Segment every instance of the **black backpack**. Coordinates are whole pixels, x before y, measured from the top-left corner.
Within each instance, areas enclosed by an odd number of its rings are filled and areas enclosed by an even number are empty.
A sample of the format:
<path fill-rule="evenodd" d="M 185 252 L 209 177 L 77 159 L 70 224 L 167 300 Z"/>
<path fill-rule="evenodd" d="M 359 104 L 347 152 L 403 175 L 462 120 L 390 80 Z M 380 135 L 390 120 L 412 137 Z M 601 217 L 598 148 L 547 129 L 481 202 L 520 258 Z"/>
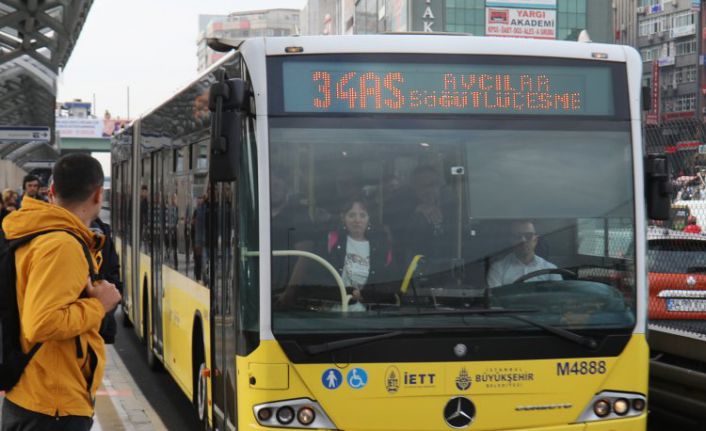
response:
<path fill-rule="evenodd" d="M 58 230 L 49 230 L 36 233 L 13 240 L 7 240 L 2 230 L 0 228 L 0 390 L 9 391 L 19 380 L 26 366 L 43 343 L 36 343 L 27 354 L 23 353 L 20 341 L 20 322 L 16 291 L 16 271 L 14 255 L 17 249 L 37 237 Z M 61 230 L 76 238 L 81 244 L 88 261 L 90 273 L 92 277 L 95 273 L 89 250 L 84 241 L 72 232 Z"/>

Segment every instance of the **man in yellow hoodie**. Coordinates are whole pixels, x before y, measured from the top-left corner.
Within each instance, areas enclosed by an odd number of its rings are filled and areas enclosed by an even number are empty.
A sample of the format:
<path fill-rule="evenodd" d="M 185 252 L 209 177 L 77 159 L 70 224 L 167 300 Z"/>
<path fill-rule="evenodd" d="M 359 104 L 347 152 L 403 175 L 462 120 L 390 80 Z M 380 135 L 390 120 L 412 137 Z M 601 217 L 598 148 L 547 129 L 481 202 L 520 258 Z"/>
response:
<path fill-rule="evenodd" d="M 119 303 L 120 295 L 114 285 L 104 281 L 90 281 L 87 256 L 77 238 L 66 232 L 59 231 L 43 234 L 17 249 L 15 253 L 17 299 L 21 324 L 21 344 L 26 353 L 37 343 L 43 343 L 25 369 L 18 383 L 7 393 L 2 409 L 2 431 L 31 430 L 88 430 L 92 427 L 96 391 L 102 380 L 105 361 L 105 348 L 99 330 L 103 315 Z M 103 239 L 88 228 L 101 209 L 103 189 L 103 172 L 98 160 L 83 154 L 71 154 L 61 158 L 55 163 L 51 190 L 54 200 L 52 205 L 27 196 L 21 209 L 4 218 L 2 226 L 8 240 L 50 230 L 62 230 L 73 233 L 89 247 L 94 267 Z"/>

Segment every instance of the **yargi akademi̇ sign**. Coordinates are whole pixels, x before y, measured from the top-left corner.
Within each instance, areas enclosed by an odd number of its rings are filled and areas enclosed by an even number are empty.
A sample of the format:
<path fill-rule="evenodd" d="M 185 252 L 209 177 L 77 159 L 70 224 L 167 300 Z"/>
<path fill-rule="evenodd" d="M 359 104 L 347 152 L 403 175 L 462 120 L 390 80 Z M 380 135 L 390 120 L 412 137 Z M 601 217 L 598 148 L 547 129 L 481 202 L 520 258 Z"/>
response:
<path fill-rule="evenodd" d="M 556 39 L 556 11 L 552 10 L 522 9 L 496 8 L 486 8 L 486 36 L 514 37 L 532 38 L 543 39 Z"/>

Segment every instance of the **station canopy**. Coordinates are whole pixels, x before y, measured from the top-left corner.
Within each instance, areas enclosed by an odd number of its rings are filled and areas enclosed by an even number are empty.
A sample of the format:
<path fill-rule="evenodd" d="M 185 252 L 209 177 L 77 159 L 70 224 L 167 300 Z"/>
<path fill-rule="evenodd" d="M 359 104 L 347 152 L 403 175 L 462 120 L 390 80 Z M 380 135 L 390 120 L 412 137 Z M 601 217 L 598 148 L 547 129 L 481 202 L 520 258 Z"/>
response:
<path fill-rule="evenodd" d="M 57 76 L 67 63 L 94 0 L 0 0 L 0 127 L 6 128 L 37 127 L 47 127 L 51 133 L 49 141 L 15 140 L 6 136 L 0 139 L 0 159 L 7 159 L 28 170 L 45 165 L 50 166 L 58 155 L 55 146 L 55 111 L 57 88 Z"/>

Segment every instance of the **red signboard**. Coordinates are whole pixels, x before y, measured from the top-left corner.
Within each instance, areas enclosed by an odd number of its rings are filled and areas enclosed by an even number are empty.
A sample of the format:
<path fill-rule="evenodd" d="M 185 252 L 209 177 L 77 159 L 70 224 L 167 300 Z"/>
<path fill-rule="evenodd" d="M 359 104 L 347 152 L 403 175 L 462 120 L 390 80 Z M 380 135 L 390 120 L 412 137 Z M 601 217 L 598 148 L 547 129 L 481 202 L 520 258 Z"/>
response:
<path fill-rule="evenodd" d="M 653 60 L 652 67 L 652 77 L 651 100 L 651 108 L 646 117 L 646 124 L 659 124 L 660 120 L 660 68 L 657 60 Z"/>
<path fill-rule="evenodd" d="M 685 111 L 683 112 L 679 112 L 665 113 L 663 117 L 665 121 L 675 120 L 679 119 L 683 119 L 694 118 L 695 116 L 695 111 Z"/>

